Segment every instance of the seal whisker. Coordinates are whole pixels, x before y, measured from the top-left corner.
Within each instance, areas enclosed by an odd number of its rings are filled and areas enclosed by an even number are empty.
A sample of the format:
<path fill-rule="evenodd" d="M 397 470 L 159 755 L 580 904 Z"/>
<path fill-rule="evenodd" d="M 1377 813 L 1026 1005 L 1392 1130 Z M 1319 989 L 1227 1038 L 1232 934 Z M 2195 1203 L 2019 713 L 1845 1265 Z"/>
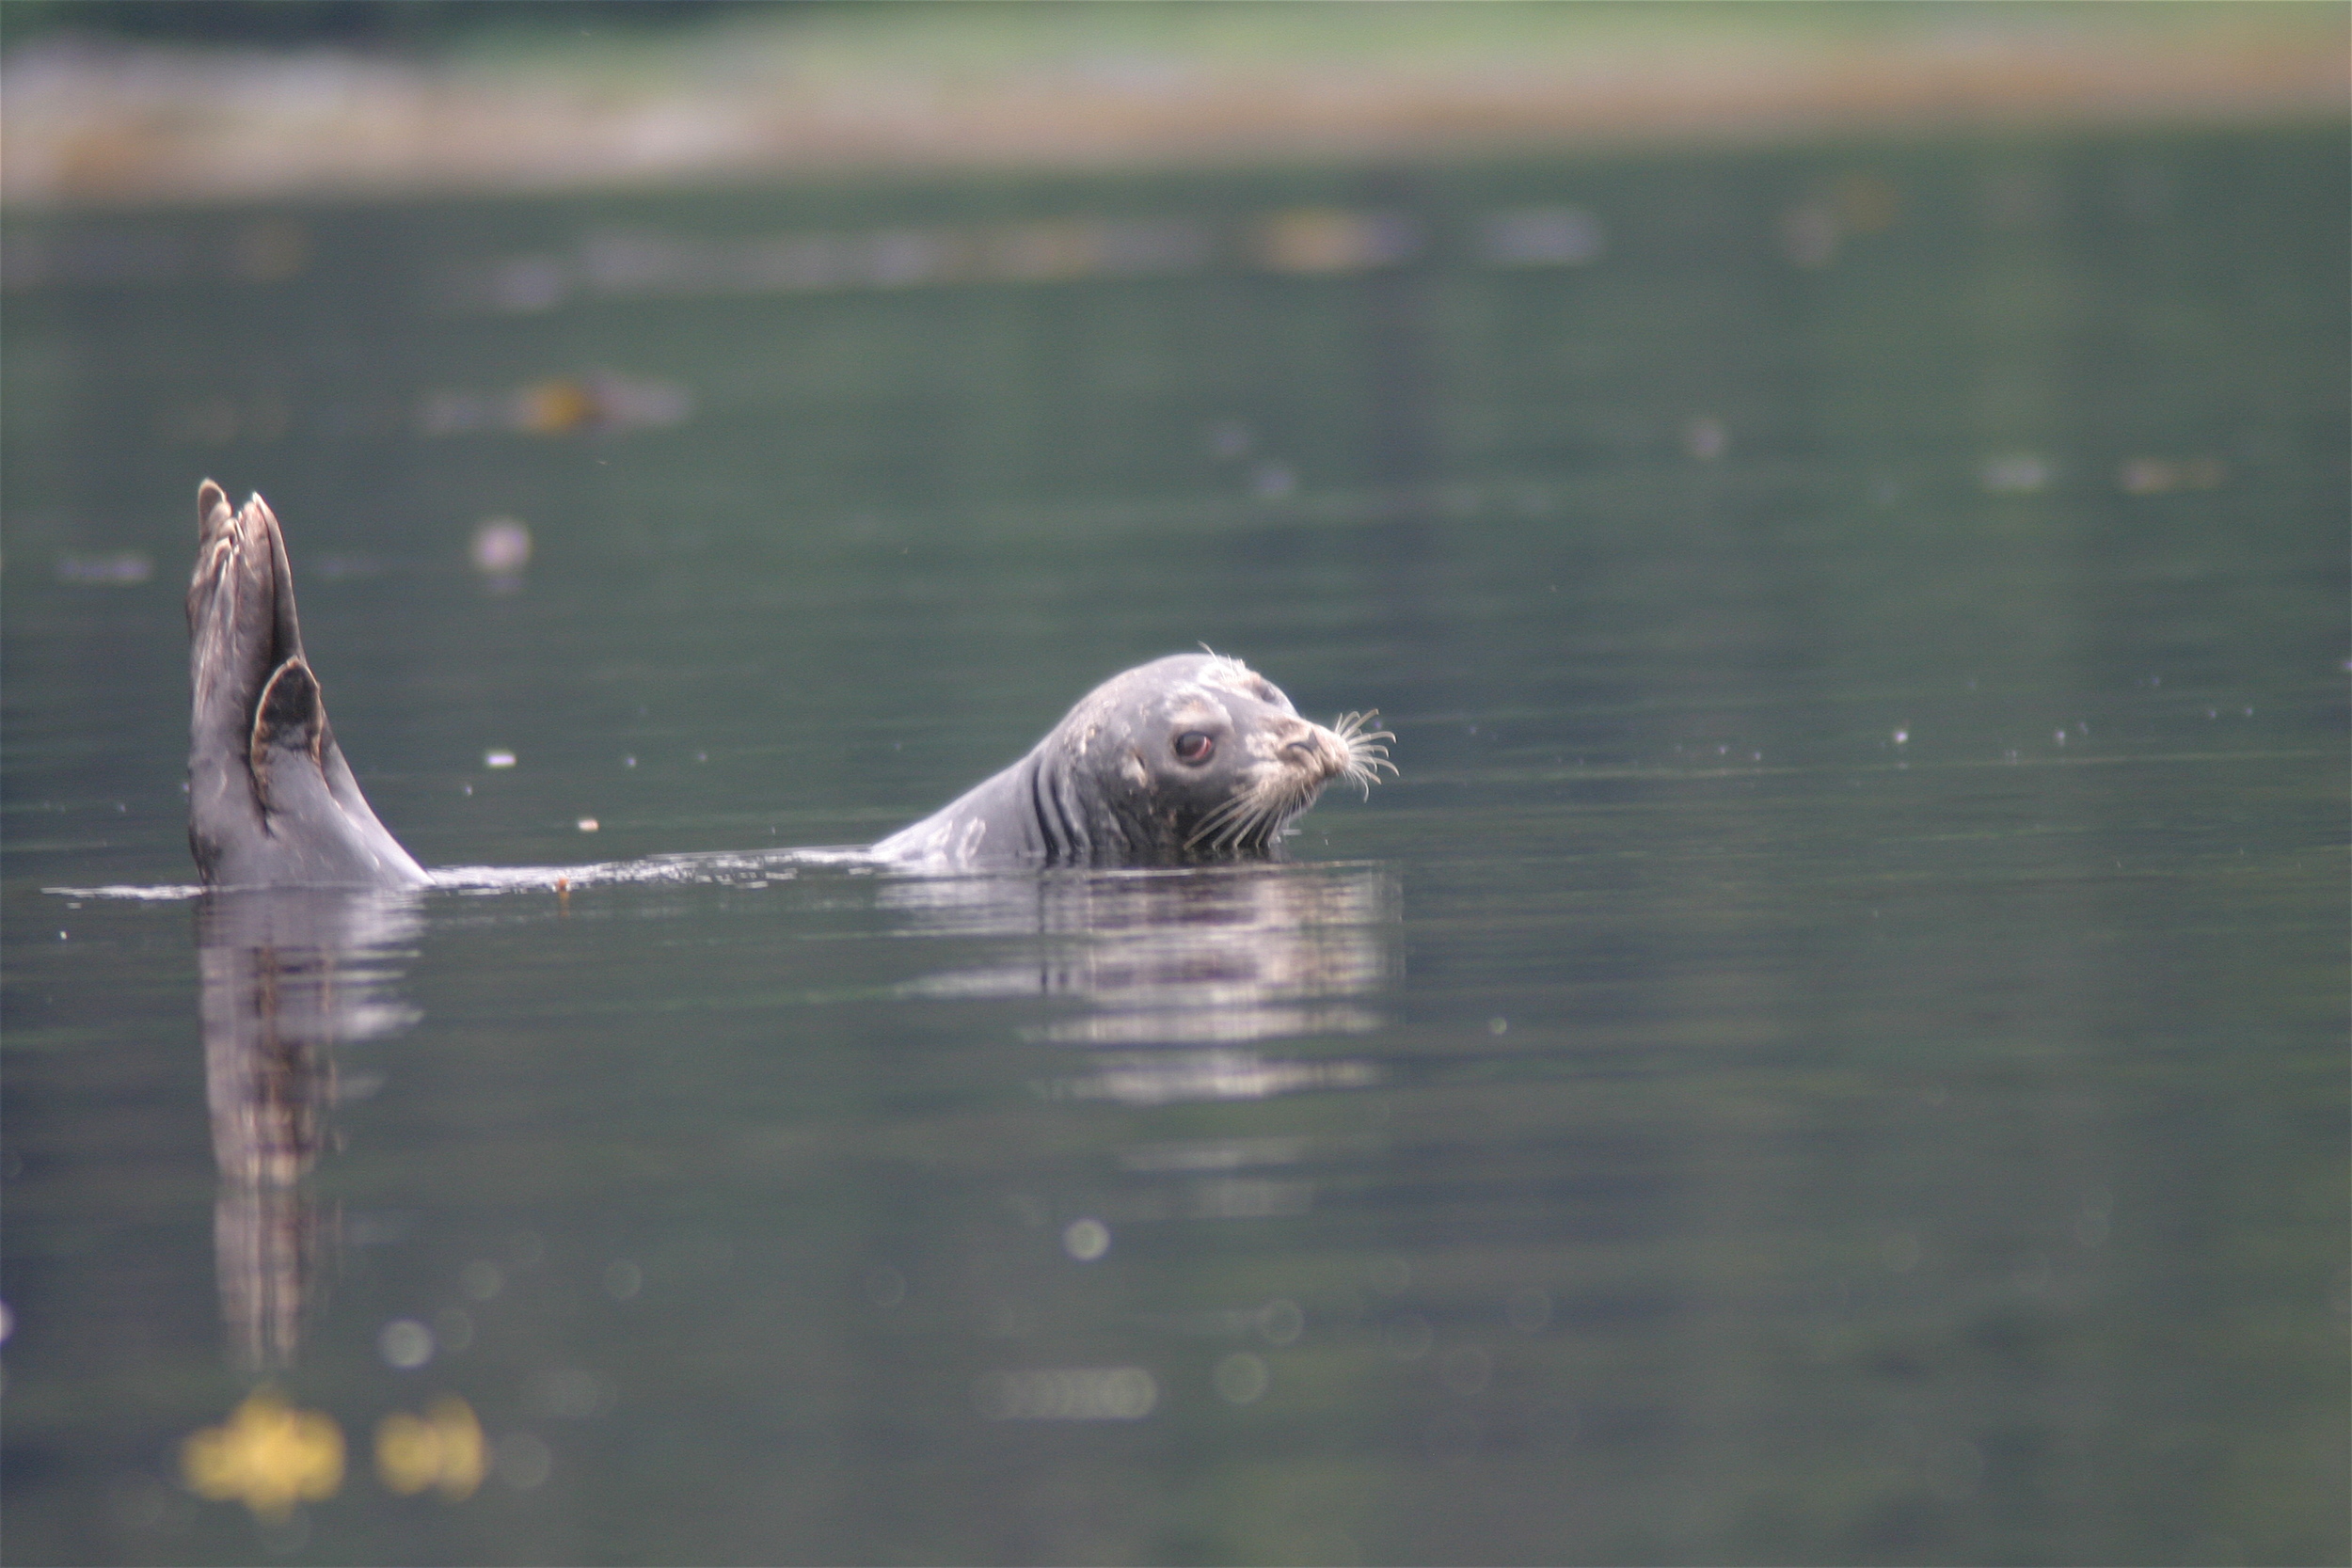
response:
<path fill-rule="evenodd" d="M 1263 847 L 1270 839 L 1279 816 L 1275 811 L 1260 805 L 1246 813 L 1226 837 L 1226 847 L 1235 848 Z"/>
<path fill-rule="evenodd" d="M 1378 709 L 1343 714 L 1330 728 L 1345 749 L 1346 756 L 1339 776 L 1358 784 L 1367 800 L 1373 784 L 1381 782 L 1378 770 L 1385 768 L 1392 777 L 1400 771 L 1389 758 L 1387 743 L 1396 738 L 1391 731 L 1367 728 L 1378 716 Z"/>
<path fill-rule="evenodd" d="M 1228 850 L 1264 841 L 1266 826 L 1284 814 L 1285 802 L 1278 793 L 1272 798 L 1262 788 L 1239 795 L 1220 804 L 1196 832 L 1194 842 L 1219 850 Z"/>
<path fill-rule="evenodd" d="M 1230 847 L 1231 830 L 1248 814 L 1252 803 L 1249 796 L 1238 795 L 1222 801 L 1204 816 L 1185 841 L 1187 849 L 1213 848 Z"/>

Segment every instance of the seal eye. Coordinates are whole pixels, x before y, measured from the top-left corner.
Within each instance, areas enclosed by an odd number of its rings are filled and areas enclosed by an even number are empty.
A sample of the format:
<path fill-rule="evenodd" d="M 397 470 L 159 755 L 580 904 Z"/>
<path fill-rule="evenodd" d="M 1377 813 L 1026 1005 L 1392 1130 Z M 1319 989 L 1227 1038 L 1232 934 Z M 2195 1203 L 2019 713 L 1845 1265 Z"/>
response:
<path fill-rule="evenodd" d="M 1198 766 L 1206 762 L 1214 752 L 1214 738 L 1203 732 L 1193 731 L 1178 735 L 1173 743 L 1173 750 L 1177 758 L 1187 765 Z"/>

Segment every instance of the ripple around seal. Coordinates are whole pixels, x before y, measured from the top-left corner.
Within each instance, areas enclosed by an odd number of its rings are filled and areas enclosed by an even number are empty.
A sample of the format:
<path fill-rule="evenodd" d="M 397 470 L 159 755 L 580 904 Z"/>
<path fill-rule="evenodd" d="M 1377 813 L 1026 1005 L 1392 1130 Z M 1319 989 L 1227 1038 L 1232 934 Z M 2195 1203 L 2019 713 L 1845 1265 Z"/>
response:
<path fill-rule="evenodd" d="M 429 872 L 428 887 L 468 895 L 574 890 L 593 886 L 628 885 L 744 886 L 788 879 L 803 869 L 819 867 L 859 873 L 881 869 L 882 864 L 862 849 L 819 847 L 754 852 L 715 851 L 572 865 L 463 866 L 435 868 Z M 240 888 L 209 889 L 199 884 L 113 884 L 91 887 L 48 886 L 40 891 L 49 896 L 140 902 L 176 902 L 198 899 L 209 892 L 234 893 Z"/>
<path fill-rule="evenodd" d="M 202 886 L 194 884 L 164 884 L 149 886 L 117 884 L 87 888 L 60 886 L 42 887 L 42 895 L 77 899 L 101 899 L 129 901 L 167 902 L 192 900 L 207 892 Z"/>
<path fill-rule="evenodd" d="M 567 891 L 598 885 L 684 885 L 743 886 L 787 879 L 803 868 L 821 867 L 857 872 L 878 869 L 882 863 L 860 848 L 797 848 L 756 852 L 723 851 L 671 855 L 567 866 L 467 866 L 437 868 L 430 873 L 431 886 L 466 895 L 484 895 L 514 892 Z"/>
<path fill-rule="evenodd" d="M 993 910 L 1008 881 L 1028 886 L 1037 879 L 1080 879 L 1096 891 L 1132 884 L 1146 897 L 1154 879 L 1195 879 L 1220 872 L 1279 876 L 1295 868 L 1256 865 L 1239 868 L 1205 866 L 930 872 L 879 856 L 861 847 L 812 847 L 754 851 L 704 851 L 566 865 L 462 865 L 430 868 L 427 887 L 466 895 L 574 890 L 599 885 L 745 886 L 789 879 L 803 870 L 818 869 L 853 875 L 887 875 L 896 888 L 887 902 L 935 916 L 977 902 Z M 42 895 L 68 898 L 173 903 L 241 889 L 167 883 L 41 887 Z M 1394 921 L 1394 910 L 1386 903 L 1372 911 L 1316 910 L 1317 924 L 1350 919 Z"/>

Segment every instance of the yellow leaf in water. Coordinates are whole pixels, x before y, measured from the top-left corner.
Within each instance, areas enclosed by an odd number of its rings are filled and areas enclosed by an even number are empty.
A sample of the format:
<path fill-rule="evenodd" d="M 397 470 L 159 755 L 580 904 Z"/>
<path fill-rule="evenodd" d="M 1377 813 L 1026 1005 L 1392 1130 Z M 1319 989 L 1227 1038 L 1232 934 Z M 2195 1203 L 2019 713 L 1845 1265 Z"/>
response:
<path fill-rule="evenodd" d="M 339 1425 L 325 1413 L 291 1409 L 274 1388 L 256 1389 L 221 1426 L 202 1429 L 186 1439 L 182 1451 L 183 1476 L 189 1489 L 212 1500 L 241 1500 L 259 1517 L 275 1523 L 289 1517 L 295 1502 L 323 1500 L 340 1490 L 344 1469 L 344 1441 Z"/>
<path fill-rule="evenodd" d="M 385 1418 L 375 1430 L 376 1465 L 379 1477 L 389 1490 L 406 1497 L 436 1485 L 450 1501 L 463 1500 L 477 1489 L 485 1472 L 485 1445 L 479 1422 L 466 1402 L 453 1395 L 437 1400 L 423 1418 L 399 1411 Z"/>
<path fill-rule="evenodd" d="M 430 1424 L 407 1412 L 393 1412 L 378 1424 L 375 1434 L 375 1454 L 378 1476 L 387 1489 L 400 1496 L 413 1495 L 437 1481 L 440 1472 L 439 1436 Z"/>

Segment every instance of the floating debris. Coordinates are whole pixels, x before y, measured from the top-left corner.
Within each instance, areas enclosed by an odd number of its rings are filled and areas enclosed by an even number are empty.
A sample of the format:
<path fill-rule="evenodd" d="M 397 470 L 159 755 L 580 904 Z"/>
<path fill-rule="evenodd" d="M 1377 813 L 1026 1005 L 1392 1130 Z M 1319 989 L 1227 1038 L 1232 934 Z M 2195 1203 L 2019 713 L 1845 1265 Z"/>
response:
<path fill-rule="evenodd" d="M 1689 420 L 1682 433 L 1682 446 L 1686 454 L 1696 461 L 1712 462 L 1721 458 L 1728 449 L 1728 434 L 1721 420 L 1708 416 L 1702 416 Z"/>
<path fill-rule="evenodd" d="M 2210 457 L 2172 460 L 2152 457 L 2137 457 L 2126 460 L 2118 467 L 2117 485 L 2125 494 L 2135 496 L 2159 495 L 2181 490 L 2209 490 L 2217 488 L 2227 479 L 2227 466 L 2218 459 Z"/>
<path fill-rule="evenodd" d="M 340 1491 L 344 1472 L 344 1440 L 339 1425 L 326 1413 L 293 1409 L 274 1388 L 264 1386 L 252 1392 L 221 1426 L 202 1429 L 186 1439 L 182 1450 L 183 1478 L 190 1490 L 212 1500 L 244 1502 L 257 1518 L 275 1523 L 289 1518 L 296 1502 L 324 1500 Z"/>
<path fill-rule="evenodd" d="M 469 546 L 469 558 L 477 570 L 486 574 L 500 575 L 516 573 L 529 563 L 532 551 L 532 538 L 528 525 L 507 515 L 488 518 L 476 529 Z"/>
<path fill-rule="evenodd" d="M 148 581 L 153 574 L 153 560 L 144 552 L 120 551 L 108 554 L 71 554 L 58 557 L 55 572 L 59 581 L 81 586 L 129 586 Z"/>
<path fill-rule="evenodd" d="M 974 1402 L 982 1417 L 992 1420 L 1132 1420 L 1146 1418 L 1157 1404 L 1157 1381 L 1142 1367 L 1126 1366 L 1103 1368 L 1059 1368 L 997 1371 L 985 1374 L 975 1384 Z"/>
<path fill-rule="evenodd" d="M 87 288 L 157 287 L 191 282 L 280 283 L 300 276 L 310 268 L 314 249 L 310 229 L 294 220 L 263 219 L 222 232 L 196 232 L 147 225 L 99 224 L 45 234 L 10 235 L 0 246 L 0 285 L 11 293 L 51 286 Z"/>
<path fill-rule="evenodd" d="M 1481 261 L 1497 267 L 1581 266 L 1600 259 L 1606 248 L 1606 229 L 1597 216 L 1575 205 L 1512 209 L 1485 214 L 1475 222 L 1475 249 Z"/>
<path fill-rule="evenodd" d="M 418 408 L 417 422 L 421 434 L 435 436 L 493 432 L 556 436 L 580 431 L 612 433 L 637 429 L 673 427 L 686 422 L 694 411 L 691 392 L 677 384 L 656 380 L 634 380 L 612 372 L 597 372 L 576 377 L 553 377 L 502 393 L 443 389 L 428 394 Z"/>
<path fill-rule="evenodd" d="M 1430 226 L 1413 214 L 1384 209 L 1318 206 L 1288 209 L 1219 224 L 1176 214 L 1125 217 L 1068 216 L 964 225 L 900 226 L 860 231 L 799 230 L 727 239 L 638 229 L 592 230 L 566 249 L 507 254 L 448 284 L 455 305 L 503 313 L 540 313 L 580 299 L 691 298 L 1185 277 L 1218 268 L 1307 277 L 1346 277 L 1402 266 L 1431 249 Z M 1467 248 L 1480 264 L 1502 268 L 1584 267 L 1606 256 L 1609 233 L 1600 217 L 1581 206 L 1563 204 L 1500 209 L 1471 217 Z M 427 402 L 428 433 L 482 428 L 565 429 L 595 421 L 586 405 L 598 401 L 583 384 L 558 380 L 501 398 L 441 392 Z M 1841 223 L 1833 205 L 1819 207 L 1834 230 Z"/>
<path fill-rule="evenodd" d="M 2046 486 L 2051 477 L 2051 467 L 2047 461 L 2037 454 L 2021 452 L 1998 455 L 1986 461 L 1980 467 L 1979 477 L 1981 487 L 1989 493 L 1999 495 L 2021 495 L 2037 493 Z"/>
<path fill-rule="evenodd" d="M 486 1470 L 485 1435 L 473 1412 L 463 1399 L 451 1394 L 435 1401 L 421 1417 L 397 1411 L 386 1417 L 375 1429 L 375 1460 L 378 1476 L 389 1491 L 409 1497 L 434 1487 L 450 1502 L 463 1501 L 477 1490 Z"/>
<path fill-rule="evenodd" d="M 1363 272 L 1396 265 L 1417 255 L 1424 244 L 1421 225 L 1403 214 L 1327 208 L 1303 208 L 1277 214 L 1261 222 L 1255 246 L 1260 263 L 1274 273 L 1339 274 Z"/>

